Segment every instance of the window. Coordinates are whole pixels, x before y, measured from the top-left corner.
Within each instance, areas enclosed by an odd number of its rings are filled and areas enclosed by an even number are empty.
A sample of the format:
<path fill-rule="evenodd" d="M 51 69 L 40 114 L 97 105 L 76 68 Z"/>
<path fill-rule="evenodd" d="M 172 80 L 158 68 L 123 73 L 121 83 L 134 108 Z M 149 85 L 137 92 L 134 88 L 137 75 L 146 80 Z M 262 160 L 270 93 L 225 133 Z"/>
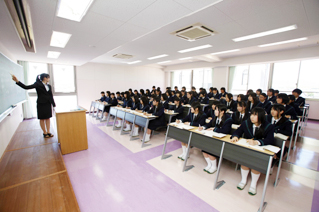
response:
<path fill-rule="evenodd" d="M 212 70 L 211 68 L 207 68 L 205 69 L 197 69 L 193 70 L 193 86 L 195 86 L 197 90 L 202 87 L 206 89 L 208 91 L 211 86 L 212 88 Z"/>
<path fill-rule="evenodd" d="M 301 61 L 299 79 L 298 84 L 298 88 L 299 88 L 303 91 L 302 96 L 308 98 L 319 98 L 319 85 L 318 81 L 319 75 L 319 59 L 314 59 L 316 60 L 305 60 Z"/>
<path fill-rule="evenodd" d="M 28 71 L 27 84 L 29 85 L 33 84 L 36 80 L 37 76 L 43 73 L 48 73 L 48 65 L 44 63 L 35 63 L 29 62 L 28 65 Z M 35 89 L 31 89 L 27 91 L 30 93 L 34 93 L 36 92 Z"/>
<path fill-rule="evenodd" d="M 229 91 L 233 94 L 246 94 L 248 82 L 248 80 L 249 66 L 234 66 L 229 68 Z"/>
<path fill-rule="evenodd" d="M 171 83 L 171 87 L 174 88 L 174 86 L 178 86 L 178 89 L 181 90 L 182 86 L 185 86 L 187 91 L 191 90 L 191 86 L 192 70 L 183 70 L 181 71 L 175 71 L 171 73 L 172 78 Z"/>
<path fill-rule="evenodd" d="M 291 94 L 292 90 L 296 88 L 297 87 L 298 79 L 298 75 L 299 71 L 300 61 L 292 61 L 288 62 L 285 62 L 275 63 L 274 66 L 272 81 L 272 88 L 276 90 L 279 90 L 280 93 L 284 93 Z"/>
<path fill-rule="evenodd" d="M 55 92 L 70 93 L 75 92 L 75 83 L 74 68 L 73 66 L 61 65 L 53 65 L 53 69 L 54 85 L 54 90 Z"/>
<path fill-rule="evenodd" d="M 254 65 L 250 65 L 249 70 L 248 85 L 248 89 L 252 89 L 254 92 L 258 89 L 262 89 L 262 90 L 265 94 L 268 89 L 269 74 L 270 68 L 270 64 L 256 64 Z"/>

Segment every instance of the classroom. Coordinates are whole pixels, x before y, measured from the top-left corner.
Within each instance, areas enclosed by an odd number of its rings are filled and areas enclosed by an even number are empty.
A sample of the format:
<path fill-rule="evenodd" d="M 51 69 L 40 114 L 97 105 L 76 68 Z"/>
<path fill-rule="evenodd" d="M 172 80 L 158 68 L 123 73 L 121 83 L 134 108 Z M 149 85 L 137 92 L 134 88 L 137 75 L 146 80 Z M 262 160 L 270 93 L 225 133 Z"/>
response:
<path fill-rule="evenodd" d="M 138 212 L 151 211 L 167 212 L 174 211 L 192 212 L 197 211 L 228 212 L 319 212 L 319 10 L 319 0 L 96 0 L 1 0 L 0 8 L 0 212 L 43 211 L 83 212 L 126 211 Z"/>

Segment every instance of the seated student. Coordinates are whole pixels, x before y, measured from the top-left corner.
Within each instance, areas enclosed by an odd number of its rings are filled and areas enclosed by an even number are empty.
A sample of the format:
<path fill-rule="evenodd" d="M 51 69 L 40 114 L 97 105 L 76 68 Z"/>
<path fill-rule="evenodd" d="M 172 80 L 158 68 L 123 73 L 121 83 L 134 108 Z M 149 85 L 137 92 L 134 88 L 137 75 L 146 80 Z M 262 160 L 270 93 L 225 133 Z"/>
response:
<path fill-rule="evenodd" d="M 212 91 L 213 91 L 213 96 L 210 98 L 219 99 L 219 94 L 218 89 L 214 87 Z"/>
<path fill-rule="evenodd" d="M 265 113 L 270 114 L 271 107 L 272 103 L 269 101 L 265 99 L 267 99 L 267 95 L 265 93 L 261 93 L 259 96 L 259 102 L 257 106 L 258 107 L 264 108 L 263 109 L 267 112 Z"/>
<path fill-rule="evenodd" d="M 154 98 L 156 98 L 156 95 L 154 94 L 152 94 L 150 98 L 149 103 L 150 107 L 152 107 Z"/>
<path fill-rule="evenodd" d="M 133 110 L 137 110 L 140 106 L 139 99 L 138 95 L 133 95 L 135 96 L 131 96 L 132 104 L 131 108 L 129 109 Z M 130 131 L 131 129 L 131 127 L 130 122 L 126 121 L 125 120 L 126 125 L 126 129 L 125 127 L 124 131 Z"/>
<path fill-rule="evenodd" d="M 265 111 L 261 108 L 257 107 L 252 109 L 251 114 L 249 119 L 243 122 L 240 126 L 233 134 L 231 138 L 231 142 L 238 142 L 239 138 L 244 134 L 244 137 L 250 145 L 258 145 L 260 146 L 274 144 L 274 126 L 266 121 Z M 252 169 L 251 174 L 252 181 L 248 193 L 251 195 L 256 195 L 257 191 L 257 183 L 260 176 L 260 172 Z M 237 186 L 238 190 L 243 190 L 247 183 L 247 179 L 249 172 L 250 168 L 245 166 L 241 165 L 241 172 L 242 180 Z"/>
<path fill-rule="evenodd" d="M 279 90 L 274 90 L 274 96 L 277 97 L 279 93 Z"/>
<path fill-rule="evenodd" d="M 108 102 L 108 104 L 109 104 L 111 105 L 106 107 L 105 106 L 104 113 L 104 119 L 103 117 L 102 121 L 105 121 L 108 115 L 110 108 L 110 106 L 117 106 L 118 105 L 118 101 L 115 97 L 115 94 L 113 93 L 111 93 L 110 98 Z"/>
<path fill-rule="evenodd" d="M 156 87 L 155 86 L 152 86 L 152 93 L 153 91 L 155 95 Z"/>
<path fill-rule="evenodd" d="M 204 90 L 200 92 L 199 95 L 199 102 L 202 104 L 208 104 L 209 103 L 209 99 L 210 98 L 206 97 L 206 93 Z"/>
<path fill-rule="evenodd" d="M 205 131 L 205 129 L 219 133 L 228 134 L 231 132 L 232 123 L 232 119 L 229 115 L 225 114 L 227 109 L 225 105 L 220 104 L 216 106 L 215 114 L 215 118 L 209 122 L 209 123 L 199 128 L 200 131 L 204 129 Z M 204 156 L 207 163 L 207 165 L 204 169 L 204 171 L 210 174 L 213 174 L 217 169 L 217 162 L 216 157 L 211 155 L 207 152 L 206 151 L 202 151 Z"/>
<path fill-rule="evenodd" d="M 134 90 L 134 94 L 133 97 L 134 95 L 138 96 L 139 99 L 141 95 L 139 94 L 137 90 Z"/>
<path fill-rule="evenodd" d="M 151 95 L 151 93 L 149 89 L 146 89 L 145 95 L 148 97 L 152 96 Z"/>
<path fill-rule="evenodd" d="M 246 112 L 246 106 L 247 106 L 246 102 L 242 101 L 241 102 L 237 102 L 237 111 L 232 114 L 233 124 L 240 125 L 241 125 L 243 121 L 247 120 L 250 116 L 250 114 Z"/>
<path fill-rule="evenodd" d="M 187 98 L 184 102 L 184 105 L 188 105 L 186 104 L 190 105 L 194 102 L 197 102 L 197 99 L 192 95 L 194 95 L 193 91 L 189 91 L 191 92 L 187 92 Z"/>
<path fill-rule="evenodd" d="M 152 115 L 157 116 L 157 118 L 150 121 L 149 124 L 146 134 L 144 143 L 145 142 L 149 142 L 150 140 L 151 131 L 154 130 L 155 130 L 159 127 L 164 126 L 166 126 L 165 116 L 164 111 L 164 107 L 163 107 L 159 97 L 155 97 L 153 101 L 153 107 L 146 113 L 145 111 L 144 115 Z"/>
<path fill-rule="evenodd" d="M 121 97 L 121 101 L 124 101 L 124 96 L 125 92 L 121 92 L 120 97 Z"/>
<path fill-rule="evenodd" d="M 211 87 L 210 86 L 209 91 L 207 94 L 208 98 L 213 98 L 213 87 Z"/>
<path fill-rule="evenodd" d="M 186 87 L 184 85 L 181 90 L 181 91 L 185 91 L 186 93 Z"/>
<path fill-rule="evenodd" d="M 175 86 L 174 88 L 175 92 L 176 92 L 180 91 L 178 90 L 178 86 Z"/>
<path fill-rule="evenodd" d="M 110 98 L 110 93 L 111 95 L 110 91 L 106 91 L 105 98 L 105 102 L 108 102 Z"/>
<path fill-rule="evenodd" d="M 297 114 L 295 110 L 292 106 L 288 105 L 289 101 L 288 95 L 284 93 L 280 93 L 280 95 L 279 93 L 276 100 L 278 104 L 285 105 L 283 106 L 287 109 L 285 109 L 285 116 L 288 118 L 292 118 L 290 119 L 296 120 L 297 118 Z"/>
<path fill-rule="evenodd" d="M 274 89 L 270 88 L 269 90 L 268 88 L 267 94 L 268 98 L 267 96 L 267 100 L 273 103 L 276 103 L 276 98 L 274 94 Z"/>
<path fill-rule="evenodd" d="M 181 93 L 182 92 L 178 91 L 176 92 L 175 93 L 175 97 L 177 97 L 181 99 L 182 95 L 181 97 Z M 174 97 L 174 99 L 175 99 L 175 98 Z"/>
<path fill-rule="evenodd" d="M 291 136 L 292 132 L 292 122 L 288 120 L 285 116 L 285 110 L 286 108 L 282 105 L 277 103 L 273 105 L 271 109 L 271 113 L 267 116 L 267 121 L 270 123 L 274 125 L 274 132 L 276 133 L 280 133 L 289 137 Z"/>
<path fill-rule="evenodd" d="M 207 117 L 205 113 L 201 110 L 200 103 L 198 102 L 193 102 L 191 106 L 191 111 L 186 117 L 181 120 L 177 119 L 176 122 L 177 123 L 183 123 L 186 125 L 195 126 L 199 126 L 199 125 L 203 126 L 205 123 L 206 117 Z M 181 142 L 182 148 L 182 153 L 178 158 L 182 160 L 185 160 L 186 156 L 187 146 L 188 145 Z"/>
<path fill-rule="evenodd" d="M 237 101 L 237 103 L 240 102 L 245 102 L 245 96 L 243 94 L 239 94 L 237 97 L 236 103 Z"/>
<path fill-rule="evenodd" d="M 171 90 L 170 90 L 166 91 L 165 95 L 166 93 L 168 103 L 173 103 L 174 101 L 174 97 L 172 97 L 172 96 L 171 92 L 172 94 Z M 165 109 L 167 109 L 166 107 Z"/>
<path fill-rule="evenodd" d="M 182 105 L 186 103 L 185 102 L 187 101 L 187 94 L 185 90 L 182 90 L 181 93 L 181 97 Z"/>
<path fill-rule="evenodd" d="M 215 118 L 215 114 L 216 106 L 220 104 L 220 102 L 216 100 L 213 100 L 211 108 L 210 108 L 206 114 L 207 115 L 207 119 L 211 120 Z"/>
<path fill-rule="evenodd" d="M 118 90 L 116 93 L 116 97 L 118 101 L 119 99 L 121 102 L 122 99 L 121 94 Z"/>
<path fill-rule="evenodd" d="M 104 102 L 106 98 L 105 96 L 105 92 L 103 90 L 101 93 L 101 98 L 97 101 Z"/>
<path fill-rule="evenodd" d="M 259 97 L 261 95 L 262 91 L 262 89 L 257 89 L 256 92 L 257 97 Z"/>
<path fill-rule="evenodd" d="M 155 93 L 157 97 L 161 98 L 161 96 L 162 94 L 160 89 L 157 89 Z"/>
<path fill-rule="evenodd" d="M 303 93 L 302 92 L 301 90 L 297 88 L 298 89 L 294 89 L 292 92 L 292 93 L 295 98 L 295 104 L 299 105 L 298 106 L 298 107 L 303 106 L 305 106 L 305 98 L 299 96 Z"/>
<path fill-rule="evenodd" d="M 192 87 L 193 97 L 197 99 L 198 97 L 198 93 L 196 92 L 196 88 L 194 86 Z"/>
<path fill-rule="evenodd" d="M 226 95 L 226 99 L 224 100 L 226 100 L 226 104 L 227 110 L 233 111 L 233 112 L 237 110 L 237 104 L 233 99 L 233 95 L 231 93 L 227 93 Z"/>
<path fill-rule="evenodd" d="M 168 109 L 169 107 L 169 103 L 168 98 L 166 94 L 162 94 L 161 96 L 161 100 L 162 106 L 165 108 L 163 109 Z"/>
<path fill-rule="evenodd" d="M 122 106 L 118 105 L 118 107 L 121 107 L 129 109 L 132 107 L 132 102 L 130 94 L 127 90 L 124 94 L 123 104 Z M 118 122 L 117 126 L 116 124 L 115 126 L 118 128 L 120 128 L 122 125 L 122 120 L 121 118 L 117 118 Z"/>
<path fill-rule="evenodd" d="M 248 98 L 251 93 L 254 93 L 252 89 L 248 89 L 250 90 L 247 90 L 246 95 L 245 94 L 244 99 L 241 100 L 243 100 L 247 102 L 248 102 Z"/>
<path fill-rule="evenodd" d="M 288 105 L 292 106 L 295 110 L 298 116 L 302 116 L 303 114 L 303 112 L 298 105 L 298 104 L 295 103 L 295 96 L 293 95 L 288 95 L 289 101 Z"/>
<path fill-rule="evenodd" d="M 184 108 L 181 103 L 181 99 L 177 97 L 175 97 L 174 102 L 175 106 L 174 104 L 172 108 L 174 112 L 174 113 L 178 113 L 178 115 L 172 117 L 171 122 L 175 122 L 177 118 L 178 119 L 180 119 L 184 116 L 183 115 Z"/>
<path fill-rule="evenodd" d="M 140 96 L 138 97 L 141 97 L 145 95 L 144 89 L 140 89 Z"/>
<path fill-rule="evenodd" d="M 219 95 L 219 99 L 221 99 L 225 100 L 226 96 L 227 93 L 225 88 L 223 87 L 221 87 L 220 91 L 221 91 Z"/>
<path fill-rule="evenodd" d="M 250 112 L 253 108 L 257 107 L 257 106 L 259 103 L 259 101 L 255 93 L 250 93 L 248 97 L 247 108 L 246 107 L 247 112 Z"/>
<path fill-rule="evenodd" d="M 131 88 L 129 88 L 128 91 L 131 97 L 133 94 L 133 92 Z"/>
<path fill-rule="evenodd" d="M 173 90 L 171 90 L 171 98 L 173 98 L 173 102 L 174 101 L 176 94 L 177 93 Z M 178 91 L 177 90 L 177 92 L 178 92 Z"/>
<path fill-rule="evenodd" d="M 146 96 L 142 96 L 140 100 L 140 105 L 139 103 L 138 108 L 137 108 L 134 110 L 141 113 L 148 112 L 150 110 L 149 101 L 147 97 Z M 134 137 L 139 136 L 138 132 L 139 130 L 139 126 L 137 125 L 135 125 L 133 131 L 132 137 Z"/>

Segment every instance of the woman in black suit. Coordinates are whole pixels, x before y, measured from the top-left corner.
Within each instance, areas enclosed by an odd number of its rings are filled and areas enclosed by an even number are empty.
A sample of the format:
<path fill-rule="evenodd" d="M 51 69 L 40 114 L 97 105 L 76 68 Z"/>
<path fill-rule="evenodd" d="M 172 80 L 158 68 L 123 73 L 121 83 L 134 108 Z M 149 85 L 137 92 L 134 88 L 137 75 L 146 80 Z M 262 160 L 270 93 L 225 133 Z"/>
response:
<path fill-rule="evenodd" d="M 53 137 L 53 136 L 50 132 L 50 119 L 52 116 L 52 106 L 54 107 L 56 106 L 54 101 L 51 87 L 48 83 L 50 79 L 50 78 L 49 74 L 44 73 L 42 74 L 37 76 L 36 81 L 34 84 L 30 85 L 25 85 L 19 81 L 16 77 L 17 76 L 12 75 L 12 78 L 16 83 L 18 85 L 24 89 L 31 89 L 35 88 L 37 93 L 38 98 L 37 99 L 37 116 L 40 121 L 40 125 L 42 130 L 43 130 L 43 136 L 46 138 Z"/>

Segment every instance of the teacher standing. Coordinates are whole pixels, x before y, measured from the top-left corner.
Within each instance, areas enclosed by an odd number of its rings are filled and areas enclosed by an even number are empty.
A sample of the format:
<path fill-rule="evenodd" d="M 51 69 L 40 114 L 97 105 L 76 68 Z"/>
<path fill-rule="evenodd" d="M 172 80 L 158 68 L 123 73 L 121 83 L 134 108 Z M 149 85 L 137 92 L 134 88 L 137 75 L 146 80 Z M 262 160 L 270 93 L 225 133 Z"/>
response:
<path fill-rule="evenodd" d="M 52 116 L 52 106 L 54 107 L 56 106 L 54 101 L 51 87 L 48 83 L 50 79 L 50 78 L 49 74 L 43 73 L 39 75 L 38 75 L 34 84 L 30 85 L 25 85 L 19 81 L 16 77 L 17 76 L 12 75 L 12 79 L 16 82 L 17 85 L 24 89 L 31 89 L 35 88 L 37 93 L 37 116 L 40 121 L 40 125 L 42 130 L 43 130 L 43 134 L 44 138 L 54 137 L 53 136 L 50 132 L 50 119 Z"/>

